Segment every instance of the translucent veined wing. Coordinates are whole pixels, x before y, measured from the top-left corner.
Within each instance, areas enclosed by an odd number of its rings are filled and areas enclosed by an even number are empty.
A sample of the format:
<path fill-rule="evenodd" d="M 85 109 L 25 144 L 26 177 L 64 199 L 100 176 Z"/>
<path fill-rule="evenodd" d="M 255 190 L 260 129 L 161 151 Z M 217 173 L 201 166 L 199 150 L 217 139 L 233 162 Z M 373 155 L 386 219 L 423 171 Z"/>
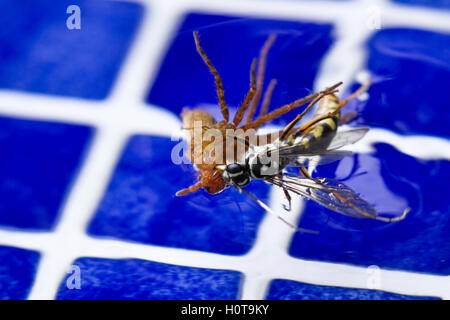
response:
<path fill-rule="evenodd" d="M 330 151 L 335 150 L 347 145 L 352 144 L 358 141 L 365 136 L 365 134 L 369 131 L 369 127 L 363 127 L 342 131 L 338 131 L 327 147 L 324 147 L 323 153 Z M 289 155 L 289 156 L 294 155 L 316 155 L 317 151 L 312 152 L 308 152 L 303 145 L 299 145 L 294 143 L 293 145 L 285 146 L 281 146 L 276 149 L 271 150 L 271 152 L 277 152 L 279 155 L 281 157 Z"/>
<path fill-rule="evenodd" d="M 357 128 L 343 131 L 338 131 L 336 135 L 332 140 L 327 148 L 327 150 L 335 150 L 344 146 L 355 143 L 364 137 L 367 132 L 369 131 L 369 127 L 359 127 L 361 128 Z"/>
<path fill-rule="evenodd" d="M 349 155 L 353 154 L 351 151 L 338 150 L 334 151 L 330 151 L 326 153 L 322 154 L 308 156 L 308 155 L 297 156 L 299 155 L 290 156 L 284 157 L 289 159 L 289 165 L 301 166 L 308 167 L 322 165 L 331 163 L 337 161 L 341 160 Z"/>
<path fill-rule="evenodd" d="M 338 181 L 326 178 L 320 179 L 301 178 L 296 176 L 284 175 L 271 176 L 264 179 L 268 182 L 283 188 L 288 191 L 292 192 L 314 201 L 327 208 L 342 214 L 349 216 L 361 218 L 368 218 L 377 219 L 377 215 L 376 210 L 349 187 Z"/>

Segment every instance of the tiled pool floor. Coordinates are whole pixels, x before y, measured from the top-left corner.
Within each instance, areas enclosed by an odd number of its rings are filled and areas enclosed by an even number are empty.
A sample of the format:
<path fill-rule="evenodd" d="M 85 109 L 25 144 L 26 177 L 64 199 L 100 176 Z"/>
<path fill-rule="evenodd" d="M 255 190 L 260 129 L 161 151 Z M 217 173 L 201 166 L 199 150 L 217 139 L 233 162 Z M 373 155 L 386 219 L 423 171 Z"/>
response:
<path fill-rule="evenodd" d="M 450 176 L 449 105 L 444 95 L 450 74 L 450 12 L 443 1 L 382 1 L 373 6 L 364 1 L 293 1 L 281 2 L 263 1 L 255 8 L 250 0 L 224 2 L 135 0 L 127 2 L 100 0 L 90 1 L 6 0 L 0 4 L 0 20 L 5 27 L 0 34 L 0 176 L 0 299 L 450 299 L 450 216 L 447 181 Z M 191 31 L 198 30 L 203 47 L 223 78 L 226 98 L 233 113 L 248 89 L 249 66 L 270 33 L 278 36 L 267 60 L 266 86 L 273 77 L 278 80 L 271 104 L 272 109 L 337 81 L 344 81 L 341 97 L 358 87 L 358 76 L 368 71 L 374 80 L 365 100 L 353 101 L 347 109 L 360 111 L 360 116 L 349 125 L 366 125 L 372 128 L 367 137 L 351 148 L 357 153 L 337 163 L 319 167 L 315 174 L 344 181 L 372 203 L 382 215 L 395 216 L 408 206 L 412 209 L 406 219 L 392 224 L 343 216 L 309 202 L 294 198 L 292 213 L 283 211 L 283 192 L 261 182 L 253 182 L 248 189 L 288 220 L 321 233 L 317 235 L 295 232 L 233 188 L 213 196 L 201 191 L 185 197 L 174 197 L 175 192 L 194 183 L 197 174 L 190 164 L 175 165 L 170 156 L 182 133 L 179 114 L 184 107 L 203 107 L 219 119 L 213 80 L 196 51 Z M 81 9 L 81 30 L 66 28 L 67 6 L 76 4 Z M 291 112 L 271 123 L 278 127 L 289 122 L 297 113 Z M 368 20 L 381 18 L 380 29 L 372 28 Z"/>

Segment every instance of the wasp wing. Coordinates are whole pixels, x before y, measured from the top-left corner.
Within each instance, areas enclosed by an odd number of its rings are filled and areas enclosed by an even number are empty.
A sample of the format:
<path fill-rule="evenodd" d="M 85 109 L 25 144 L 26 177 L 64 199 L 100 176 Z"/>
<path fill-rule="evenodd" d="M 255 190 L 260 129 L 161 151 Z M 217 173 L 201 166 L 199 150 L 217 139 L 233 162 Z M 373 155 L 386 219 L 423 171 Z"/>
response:
<path fill-rule="evenodd" d="M 298 155 L 296 156 L 305 155 L 314 155 L 338 149 L 344 146 L 355 143 L 364 137 L 367 132 L 369 131 L 369 127 L 362 127 L 360 128 L 353 129 L 342 131 L 338 131 L 335 136 L 331 141 L 328 146 L 324 147 L 322 152 L 315 150 L 312 152 L 307 149 L 304 145 L 294 143 L 293 145 L 285 146 L 279 146 L 266 152 L 278 153 L 280 157 L 287 156 Z"/>
<path fill-rule="evenodd" d="M 357 128 L 344 131 L 338 131 L 336 135 L 330 143 L 328 147 L 327 146 L 327 150 L 335 150 L 347 145 L 356 143 L 358 141 L 363 138 L 368 131 L 369 131 L 369 127 L 359 127 L 361 128 Z"/>
<path fill-rule="evenodd" d="M 335 180 L 326 178 L 320 179 L 301 178 L 296 176 L 283 174 L 285 175 L 280 175 L 267 177 L 265 180 L 286 190 L 297 194 L 314 201 L 327 208 L 345 215 L 360 218 L 369 218 L 376 219 L 377 215 L 376 210 L 367 202 L 360 197 L 357 193 L 347 186 L 340 182 Z"/>
<path fill-rule="evenodd" d="M 337 161 L 341 160 L 349 155 L 353 154 L 351 151 L 338 150 L 334 151 L 330 151 L 326 153 L 322 154 L 312 155 L 305 155 L 297 156 L 299 155 L 287 156 L 283 156 L 284 159 L 288 159 L 290 165 L 309 167 L 327 164 Z"/>

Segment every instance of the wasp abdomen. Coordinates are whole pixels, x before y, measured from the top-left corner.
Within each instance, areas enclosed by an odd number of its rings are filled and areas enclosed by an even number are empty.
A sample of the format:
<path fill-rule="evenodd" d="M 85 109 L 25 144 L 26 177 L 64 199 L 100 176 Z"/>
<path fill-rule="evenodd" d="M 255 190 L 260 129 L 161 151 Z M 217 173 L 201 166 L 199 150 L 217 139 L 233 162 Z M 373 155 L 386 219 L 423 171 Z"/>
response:
<path fill-rule="evenodd" d="M 338 117 L 330 117 L 319 122 L 306 133 L 301 139 L 299 143 L 300 146 L 303 146 L 305 152 L 314 152 L 320 150 L 325 150 L 328 146 L 336 134 L 337 130 Z"/>

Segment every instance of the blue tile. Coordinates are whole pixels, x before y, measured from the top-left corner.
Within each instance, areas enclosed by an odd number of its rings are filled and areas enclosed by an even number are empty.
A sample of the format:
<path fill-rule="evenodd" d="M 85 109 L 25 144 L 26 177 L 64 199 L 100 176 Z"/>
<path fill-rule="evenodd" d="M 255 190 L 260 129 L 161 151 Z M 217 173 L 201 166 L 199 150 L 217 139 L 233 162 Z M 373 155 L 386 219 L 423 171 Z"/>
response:
<path fill-rule="evenodd" d="M 62 282 L 57 295 L 57 299 L 116 299 L 120 300 L 135 299 L 171 300 L 210 299 L 237 299 L 239 295 L 239 289 L 241 277 L 241 273 L 233 271 L 205 269 L 172 265 L 136 259 L 124 259 L 118 260 L 94 258 L 79 258 L 72 264 L 80 268 L 81 289 L 68 289 L 67 283 L 70 273 Z"/>
<path fill-rule="evenodd" d="M 34 279 L 40 256 L 38 252 L 17 248 L 4 246 L 0 246 L 0 300 L 13 300 L 26 299 L 30 291 Z"/>
<path fill-rule="evenodd" d="M 327 286 L 315 285 L 287 280 L 276 279 L 271 282 L 268 294 L 266 298 L 268 300 L 439 300 L 439 298 L 429 297 L 411 296 L 391 293 L 378 290 L 360 289 Z"/>
<path fill-rule="evenodd" d="M 413 5 L 431 7 L 433 8 L 450 10 L 450 0 L 391 0 L 393 1 L 401 4 L 408 5 Z"/>
<path fill-rule="evenodd" d="M 88 127 L 49 122 L 33 121 L 0 117 L 0 149 L 4 155 L 0 159 L 0 226 L 41 230 L 49 230 L 54 227 L 62 203 L 74 179 L 88 145 L 93 130 Z"/>
<path fill-rule="evenodd" d="M 257 57 L 264 42 L 270 34 L 274 33 L 278 36 L 268 56 L 265 86 L 273 77 L 279 81 L 274 93 L 270 109 L 274 109 L 309 94 L 323 57 L 334 41 L 332 25 L 325 24 L 256 19 L 195 14 L 188 14 L 170 47 L 154 84 L 148 96 L 147 102 L 165 107 L 178 115 L 184 106 L 195 107 L 205 103 L 217 105 L 217 100 L 213 77 L 196 51 L 192 32 L 198 29 L 202 46 L 224 81 L 225 98 L 232 111 L 241 103 L 249 87 L 249 72 L 252 59 Z M 281 118 L 283 123 L 290 121 L 298 112 L 293 111 Z M 221 120 L 218 108 L 214 108 L 216 119 Z"/>
<path fill-rule="evenodd" d="M 191 164 L 177 165 L 171 161 L 171 149 L 178 143 L 166 138 L 147 136 L 133 136 L 126 148 L 98 209 L 87 230 L 91 235 L 111 237 L 170 247 L 185 248 L 227 254 L 243 254 L 250 249 L 254 241 L 257 228 L 264 213 L 253 200 L 231 188 L 215 195 L 209 195 L 204 190 L 182 197 L 175 197 L 176 192 L 196 182 L 196 174 Z M 263 183 L 255 183 L 249 190 L 265 200 L 268 187 Z"/>
<path fill-rule="evenodd" d="M 450 74 L 450 69 L 448 49 L 450 45 L 450 36 L 446 34 L 410 29 L 384 29 L 373 36 L 369 43 L 369 51 L 368 68 L 373 74 L 377 82 L 370 89 L 370 99 L 362 111 L 363 122 L 371 126 L 387 128 L 402 134 L 423 134 L 450 137 L 450 132 L 448 128 L 450 121 L 445 95 Z"/>
<path fill-rule="evenodd" d="M 142 7 L 135 4 L 112 1 L 64 0 L 57 1 L 47 0 L 3 0 L 0 4 L 0 23 L 3 27 L 0 33 L 0 87 L 4 88 L 93 99 L 102 99 L 107 96 L 133 38 L 143 12 Z M 66 26 L 66 19 L 71 15 L 66 12 L 68 5 L 79 5 L 81 12 L 81 29 L 69 30 Z"/>
<path fill-rule="evenodd" d="M 338 164 L 320 166 L 317 176 L 335 177 L 359 192 L 361 196 L 374 205 L 381 215 L 388 216 L 400 215 L 404 207 L 410 207 L 411 211 L 404 220 L 392 223 L 348 217 L 331 211 L 311 202 L 307 202 L 301 223 L 302 227 L 320 231 L 319 235 L 302 234 L 298 233 L 294 236 L 290 248 L 290 254 L 295 257 L 323 261 L 340 262 L 363 266 L 376 265 L 383 268 L 450 275 L 450 212 L 448 204 L 448 179 L 450 175 L 450 162 L 443 160 L 419 160 L 404 154 L 386 144 L 375 144 L 376 152 L 372 154 L 360 154 L 343 160 Z"/>

